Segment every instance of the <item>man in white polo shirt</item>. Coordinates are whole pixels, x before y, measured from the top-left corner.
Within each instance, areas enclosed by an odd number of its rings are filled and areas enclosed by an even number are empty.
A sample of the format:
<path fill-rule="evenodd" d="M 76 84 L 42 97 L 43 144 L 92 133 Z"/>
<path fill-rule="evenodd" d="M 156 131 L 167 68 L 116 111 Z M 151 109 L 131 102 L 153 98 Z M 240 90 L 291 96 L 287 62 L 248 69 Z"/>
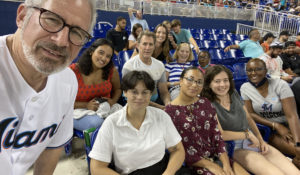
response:
<path fill-rule="evenodd" d="M 142 31 L 137 40 L 137 47 L 139 51 L 139 54 L 135 56 L 125 63 L 122 70 L 122 76 L 123 76 L 130 71 L 137 70 L 141 70 L 145 71 L 150 74 L 153 79 L 154 79 L 156 86 L 155 91 L 153 92 L 150 104 L 152 106 L 164 109 L 164 106 L 157 103 L 154 103 L 158 100 L 158 96 L 157 89 L 158 88 L 160 95 L 161 100 L 162 100 L 165 105 L 169 103 L 170 101 L 170 95 L 167 88 L 167 82 L 165 72 L 165 68 L 162 62 L 152 57 L 152 54 L 154 50 L 155 46 L 155 39 L 156 41 L 155 34 L 152 32 L 146 31 Z"/>
<path fill-rule="evenodd" d="M 16 21 L 18 28 L 14 34 L 4 36 L 0 36 L 0 126 L 0 175 L 24 175 L 29 167 L 34 164 L 34 175 L 52 175 L 65 144 L 72 138 L 73 132 L 73 107 L 77 91 L 77 83 L 75 75 L 69 68 L 65 69 L 77 55 L 80 49 L 89 39 L 90 35 L 87 31 L 92 29 L 93 24 L 95 20 L 95 3 L 91 0 L 44 0 L 40 1 L 27 0 L 20 4 L 17 11 Z"/>

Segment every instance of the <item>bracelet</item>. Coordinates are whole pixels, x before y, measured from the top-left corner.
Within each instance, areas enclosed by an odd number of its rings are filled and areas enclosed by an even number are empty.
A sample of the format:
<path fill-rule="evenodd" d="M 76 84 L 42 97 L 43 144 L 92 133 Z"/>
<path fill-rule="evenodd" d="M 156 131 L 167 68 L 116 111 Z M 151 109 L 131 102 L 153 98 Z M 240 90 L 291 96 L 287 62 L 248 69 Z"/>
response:
<path fill-rule="evenodd" d="M 245 138 L 248 139 L 249 137 L 249 131 L 247 129 L 245 132 Z"/>
<path fill-rule="evenodd" d="M 274 132 L 275 128 L 275 122 L 272 122 L 272 129 Z"/>

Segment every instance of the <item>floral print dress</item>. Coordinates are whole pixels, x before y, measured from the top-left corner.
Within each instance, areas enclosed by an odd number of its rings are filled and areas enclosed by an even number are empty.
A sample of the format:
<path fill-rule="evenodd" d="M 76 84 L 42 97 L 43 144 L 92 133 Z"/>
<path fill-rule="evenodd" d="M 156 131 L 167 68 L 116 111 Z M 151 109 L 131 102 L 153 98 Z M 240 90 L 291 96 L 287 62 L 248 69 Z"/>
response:
<path fill-rule="evenodd" d="M 222 153 L 226 151 L 224 142 L 221 136 L 221 134 L 217 126 L 218 125 L 216 117 L 216 113 L 215 109 L 207 98 L 202 97 L 193 104 L 185 106 L 175 105 L 170 104 L 166 106 L 165 110 L 170 116 L 174 124 L 182 138 L 182 142 L 186 153 L 185 161 L 189 167 L 202 159 L 206 159 L 212 161 Z M 214 174 L 204 168 L 197 167 L 193 167 L 195 174 L 212 175 Z"/>

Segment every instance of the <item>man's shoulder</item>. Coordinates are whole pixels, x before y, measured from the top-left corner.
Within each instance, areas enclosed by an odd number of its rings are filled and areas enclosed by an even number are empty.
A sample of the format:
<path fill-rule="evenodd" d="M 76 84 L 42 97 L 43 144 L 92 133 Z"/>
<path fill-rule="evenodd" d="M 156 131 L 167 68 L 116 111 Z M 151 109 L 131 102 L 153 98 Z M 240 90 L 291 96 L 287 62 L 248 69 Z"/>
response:
<path fill-rule="evenodd" d="M 164 68 L 165 67 L 163 63 L 155 58 L 153 57 L 151 57 L 152 61 L 152 64 L 156 66 L 163 67 Z"/>
<path fill-rule="evenodd" d="M 134 63 L 138 61 L 139 57 L 139 55 L 137 55 L 131 58 L 127 61 L 126 62 L 123 67 L 124 68 L 131 69 L 132 68 Z"/>
<path fill-rule="evenodd" d="M 53 76 L 56 81 L 63 82 L 64 84 L 68 84 L 72 85 L 77 84 L 77 79 L 75 74 L 73 70 L 72 72 L 72 69 L 68 67 L 65 68 L 65 69 L 52 75 L 49 76 Z"/>

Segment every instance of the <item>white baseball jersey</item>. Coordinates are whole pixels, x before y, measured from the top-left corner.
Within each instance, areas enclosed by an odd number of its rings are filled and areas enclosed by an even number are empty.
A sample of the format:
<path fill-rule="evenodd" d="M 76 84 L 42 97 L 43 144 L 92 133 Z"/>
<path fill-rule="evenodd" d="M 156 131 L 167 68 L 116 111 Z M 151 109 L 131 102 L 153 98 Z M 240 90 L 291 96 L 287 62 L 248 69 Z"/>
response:
<path fill-rule="evenodd" d="M 77 81 L 73 71 L 68 68 L 58 73 L 48 76 L 46 87 L 38 93 L 28 85 L 18 70 L 10 54 L 6 44 L 6 36 L 0 36 L 0 142 L 0 174 L 7 175 L 21 175 L 25 174 L 28 168 L 34 163 L 41 153 L 47 148 L 56 148 L 62 146 L 72 138 L 73 124 L 73 120 L 72 116 L 74 103 L 77 91 Z"/>

